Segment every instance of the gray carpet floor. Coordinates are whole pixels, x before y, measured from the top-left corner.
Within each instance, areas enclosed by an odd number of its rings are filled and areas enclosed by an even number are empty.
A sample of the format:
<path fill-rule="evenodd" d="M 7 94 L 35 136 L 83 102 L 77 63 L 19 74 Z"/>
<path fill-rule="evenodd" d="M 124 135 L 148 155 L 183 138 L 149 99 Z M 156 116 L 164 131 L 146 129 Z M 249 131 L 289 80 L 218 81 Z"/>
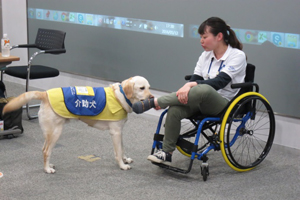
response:
<path fill-rule="evenodd" d="M 150 163 L 146 158 L 150 153 L 154 134 L 159 117 L 142 114 L 143 115 L 130 114 L 123 131 L 124 147 L 127 155 L 133 159 L 132 169 L 127 171 L 120 170 L 114 158 L 112 142 L 108 131 L 100 131 L 87 126 L 83 123 L 76 121 L 71 121 L 65 125 L 62 135 L 53 151 L 51 162 L 56 165 L 56 174 L 47 174 L 43 172 L 43 163 L 42 148 L 44 139 L 37 119 L 28 121 L 23 111 L 23 122 L 24 132 L 22 136 L 17 138 L 0 140 L 0 171 L 3 175 L 0 179 L 0 200 L 27 200 L 88 199 L 103 199 L 107 200 L 126 199 L 211 199 L 215 200 L 224 199 L 279 199 L 300 199 L 300 151 L 277 145 L 273 145 L 271 152 L 259 166 L 248 172 L 237 172 L 228 167 L 223 159 L 220 151 L 213 151 L 208 154 L 210 169 L 208 180 L 204 182 L 200 173 L 200 161 L 195 161 L 191 172 L 185 175 L 165 170 Z M 173 158 L 173 165 L 187 167 L 190 159 L 176 152 Z M 23 86 L 14 83 L 6 82 L 9 97 L 19 94 Z M 79 156 L 93 155 L 100 159 L 90 162 L 79 158 Z"/>

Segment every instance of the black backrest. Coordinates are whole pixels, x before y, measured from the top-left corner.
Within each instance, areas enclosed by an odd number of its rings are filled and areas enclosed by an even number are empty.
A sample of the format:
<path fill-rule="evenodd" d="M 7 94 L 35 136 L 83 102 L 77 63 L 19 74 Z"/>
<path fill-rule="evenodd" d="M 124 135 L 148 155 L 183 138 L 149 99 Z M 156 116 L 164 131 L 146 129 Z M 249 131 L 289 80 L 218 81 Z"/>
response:
<path fill-rule="evenodd" d="M 56 30 L 47 29 L 43 29 L 39 28 L 37 34 L 35 43 L 37 48 L 38 48 L 41 50 L 61 49 L 64 49 L 65 47 L 64 42 L 66 33 L 62 31 Z"/>
<path fill-rule="evenodd" d="M 253 84 L 254 80 L 255 70 L 255 66 L 249 63 L 248 63 L 246 67 L 246 73 L 245 82 L 252 82 Z"/>
<path fill-rule="evenodd" d="M 249 63 L 247 63 L 246 70 L 246 75 L 244 80 L 245 82 L 249 82 L 253 83 L 254 81 L 255 70 L 255 66 Z M 236 97 L 244 93 L 248 92 L 253 91 L 253 87 L 243 87 L 245 88 L 241 88 L 237 95 L 236 96 Z"/>

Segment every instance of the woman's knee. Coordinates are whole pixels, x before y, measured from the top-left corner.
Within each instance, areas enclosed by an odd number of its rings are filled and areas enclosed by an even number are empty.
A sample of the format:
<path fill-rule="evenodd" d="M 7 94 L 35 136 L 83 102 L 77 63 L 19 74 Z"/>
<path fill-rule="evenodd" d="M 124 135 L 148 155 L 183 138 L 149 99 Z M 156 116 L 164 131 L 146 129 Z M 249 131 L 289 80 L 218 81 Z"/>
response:
<path fill-rule="evenodd" d="M 191 89 L 189 93 L 189 99 L 191 100 L 195 100 L 193 99 L 197 100 L 198 103 L 200 99 L 207 98 L 211 93 L 214 89 L 210 86 L 206 84 L 200 84 L 192 88 Z"/>
<path fill-rule="evenodd" d="M 209 93 L 213 90 L 214 90 L 210 85 L 204 84 L 198 84 L 198 85 L 192 88 L 191 91 L 193 93 L 201 94 L 205 94 Z"/>

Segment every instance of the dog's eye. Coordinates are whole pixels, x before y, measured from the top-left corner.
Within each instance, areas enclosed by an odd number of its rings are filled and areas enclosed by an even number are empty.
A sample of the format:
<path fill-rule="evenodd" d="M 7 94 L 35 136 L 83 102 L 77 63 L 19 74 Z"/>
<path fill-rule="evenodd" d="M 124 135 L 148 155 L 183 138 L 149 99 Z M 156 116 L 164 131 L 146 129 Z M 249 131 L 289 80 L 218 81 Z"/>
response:
<path fill-rule="evenodd" d="M 141 90 L 144 90 L 146 88 L 144 87 L 140 87 Z"/>

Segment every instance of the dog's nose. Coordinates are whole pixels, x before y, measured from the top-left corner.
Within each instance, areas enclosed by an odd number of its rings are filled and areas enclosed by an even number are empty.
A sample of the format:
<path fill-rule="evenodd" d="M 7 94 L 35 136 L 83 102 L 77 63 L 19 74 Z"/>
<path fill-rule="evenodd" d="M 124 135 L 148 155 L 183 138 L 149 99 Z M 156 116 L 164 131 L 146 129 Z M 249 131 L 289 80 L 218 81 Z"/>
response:
<path fill-rule="evenodd" d="M 149 96 L 150 99 L 155 97 L 151 94 Z"/>

